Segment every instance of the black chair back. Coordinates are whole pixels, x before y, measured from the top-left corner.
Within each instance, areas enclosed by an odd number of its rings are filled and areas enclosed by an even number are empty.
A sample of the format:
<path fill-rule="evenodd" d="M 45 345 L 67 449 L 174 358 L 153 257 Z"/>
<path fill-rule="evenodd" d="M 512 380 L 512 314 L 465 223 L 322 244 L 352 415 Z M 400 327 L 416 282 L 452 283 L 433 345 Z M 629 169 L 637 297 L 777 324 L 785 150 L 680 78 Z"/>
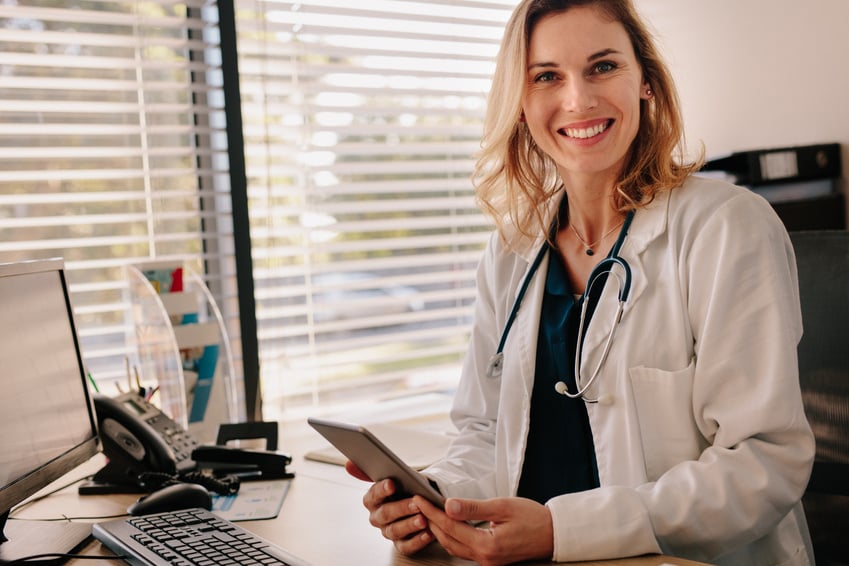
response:
<path fill-rule="evenodd" d="M 807 416 L 816 438 L 817 447 L 813 472 L 803 501 L 819 566 L 849 565 L 849 231 L 830 231 L 791 232 L 790 236 L 795 250 L 798 269 L 804 333 L 798 348 L 801 388 Z"/>

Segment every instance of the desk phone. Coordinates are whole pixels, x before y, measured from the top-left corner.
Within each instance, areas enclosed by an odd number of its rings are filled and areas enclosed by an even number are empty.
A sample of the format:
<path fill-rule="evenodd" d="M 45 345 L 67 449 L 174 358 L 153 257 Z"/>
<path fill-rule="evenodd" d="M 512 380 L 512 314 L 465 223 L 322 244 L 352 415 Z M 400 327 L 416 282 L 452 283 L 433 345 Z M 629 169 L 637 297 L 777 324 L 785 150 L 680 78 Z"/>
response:
<path fill-rule="evenodd" d="M 145 472 L 158 472 L 171 475 L 193 470 L 196 464 L 191 458 L 191 452 L 200 444 L 195 438 L 161 410 L 135 393 L 126 393 L 113 398 L 103 395 L 94 395 L 94 403 L 103 446 L 103 452 L 110 462 L 95 475 L 91 484 L 79 490 L 90 493 L 119 491 L 116 487 L 130 488 L 138 486 L 138 477 Z"/>

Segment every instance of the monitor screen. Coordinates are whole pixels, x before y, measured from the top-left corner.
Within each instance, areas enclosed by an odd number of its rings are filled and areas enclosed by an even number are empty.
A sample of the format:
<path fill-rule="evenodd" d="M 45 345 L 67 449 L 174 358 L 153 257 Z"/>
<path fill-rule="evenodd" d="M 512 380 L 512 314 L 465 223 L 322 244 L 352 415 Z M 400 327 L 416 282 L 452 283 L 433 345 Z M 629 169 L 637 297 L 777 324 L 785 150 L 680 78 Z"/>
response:
<path fill-rule="evenodd" d="M 87 536 L 85 523 L 62 527 L 82 534 L 58 537 L 75 544 L 66 548 L 45 547 L 49 544 L 38 522 L 8 519 L 10 509 L 96 454 L 98 449 L 96 420 L 88 391 L 62 260 L 47 260 L 0 265 L 0 358 L 3 368 L 0 380 L 0 520 L 5 540 L 0 545 L 0 561 L 7 561 L 18 557 L 43 552 L 68 552 Z"/>

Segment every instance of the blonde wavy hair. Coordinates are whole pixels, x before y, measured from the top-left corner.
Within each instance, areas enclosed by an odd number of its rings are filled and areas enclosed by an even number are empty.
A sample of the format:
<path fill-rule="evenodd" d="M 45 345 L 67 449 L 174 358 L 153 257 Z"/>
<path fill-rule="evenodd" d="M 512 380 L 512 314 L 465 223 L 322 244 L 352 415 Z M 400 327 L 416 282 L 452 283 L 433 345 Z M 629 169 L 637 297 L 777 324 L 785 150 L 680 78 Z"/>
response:
<path fill-rule="evenodd" d="M 525 124 L 520 120 L 526 83 L 526 70 L 529 39 L 536 23 L 549 14 L 564 12 L 575 6 L 596 6 L 613 20 L 620 22 L 628 33 L 646 82 L 654 93 L 651 99 L 641 100 L 639 129 L 614 193 L 614 207 L 623 212 L 647 205 L 658 194 L 681 185 L 687 176 L 701 167 L 703 157 L 687 164 L 684 157 L 684 131 L 677 92 L 672 78 L 654 43 L 652 36 L 629 0 L 524 0 L 517 7 L 507 25 L 498 55 L 486 112 L 481 148 L 472 178 L 480 206 L 494 221 L 502 237 L 507 239 L 507 226 L 514 226 L 519 236 L 532 239 L 548 229 L 544 225 L 549 200 L 560 190 L 560 183 L 554 162 L 537 146 Z"/>

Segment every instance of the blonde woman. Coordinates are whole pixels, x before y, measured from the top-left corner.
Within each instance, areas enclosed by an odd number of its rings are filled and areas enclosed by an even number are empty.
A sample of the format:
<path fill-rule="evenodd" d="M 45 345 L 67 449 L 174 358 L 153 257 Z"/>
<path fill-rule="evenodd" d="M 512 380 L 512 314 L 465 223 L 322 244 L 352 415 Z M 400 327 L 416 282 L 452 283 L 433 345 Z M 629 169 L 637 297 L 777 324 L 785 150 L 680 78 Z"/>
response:
<path fill-rule="evenodd" d="M 391 479 L 375 483 L 363 498 L 372 522 L 402 553 L 413 554 L 436 539 L 449 553 L 491 566 L 531 559 L 574 561 L 660 553 L 721 564 L 757 565 L 812 564 L 813 558 L 800 499 L 810 474 L 815 444 L 801 404 L 796 355 L 801 325 L 794 256 L 785 229 L 766 201 L 745 189 L 693 176 L 699 165 L 682 159 L 682 125 L 674 83 L 629 0 L 524 0 L 508 24 L 498 60 L 475 181 L 482 206 L 497 226 L 479 267 L 475 324 L 451 416 L 459 431 L 447 456 L 424 472 L 448 499 L 443 511 L 419 497 L 397 499 Z M 349 462 L 350 473 L 368 479 Z"/>

